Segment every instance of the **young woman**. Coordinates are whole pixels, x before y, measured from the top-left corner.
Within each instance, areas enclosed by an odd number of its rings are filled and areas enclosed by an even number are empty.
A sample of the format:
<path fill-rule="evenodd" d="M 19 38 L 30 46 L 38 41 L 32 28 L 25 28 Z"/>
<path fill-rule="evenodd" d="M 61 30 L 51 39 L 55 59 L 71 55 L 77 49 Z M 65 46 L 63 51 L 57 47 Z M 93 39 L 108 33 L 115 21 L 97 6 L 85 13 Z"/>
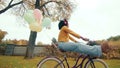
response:
<path fill-rule="evenodd" d="M 82 43 L 76 41 L 73 37 L 75 37 L 79 39 L 81 39 L 85 41 L 89 41 L 89 39 L 85 38 L 71 30 L 70 28 L 69 30 L 69 25 L 67 20 L 65 19 L 63 20 L 61 20 L 58 25 L 60 31 L 58 37 L 58 46 L 61 50 L 68 51 L 76 52 L 84 54 L 87 54 L 92 56 L 99 57 L 102 55 L 102 52 L 106 52 L 107 50 L 105 49 L 109 49 L 109 47 L 107 43 L 107 42 L 102 43 L 104 44 L 98 45 L 90 46 L 86 44 Z M 69 40 L 73 41 L 74 42 L 69 42 Z"/>

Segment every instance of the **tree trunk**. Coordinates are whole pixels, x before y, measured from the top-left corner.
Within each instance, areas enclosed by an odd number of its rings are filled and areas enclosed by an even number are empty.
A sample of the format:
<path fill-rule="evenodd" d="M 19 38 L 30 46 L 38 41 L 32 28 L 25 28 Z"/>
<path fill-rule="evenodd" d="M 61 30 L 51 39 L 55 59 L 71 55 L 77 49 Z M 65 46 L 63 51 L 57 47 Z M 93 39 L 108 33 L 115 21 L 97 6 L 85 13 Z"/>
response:
<path fill-rule="evenodd" d="M 34 57 L 34 53 L 35 41 L 37 36 L 37 32 L 33 31 L 31 31 L 29 41 L 27 48 L 27 49 L 25 57 L 26 59 L 30 59 Z M 35 7 L 35 8 L 40 9 L 40 2 L 39 1 L 41 0 L 36 0 Z"/>
<path fill-rule="evenodd" d="M 27 51 L 26 52 L 25 59 L 30 59 L 34 57 L 34 51 L 35 43 L 37 35 L 37 32 L 33 31 L 31 31 L 30 35 L 29 42 L 27 46 Z"/>

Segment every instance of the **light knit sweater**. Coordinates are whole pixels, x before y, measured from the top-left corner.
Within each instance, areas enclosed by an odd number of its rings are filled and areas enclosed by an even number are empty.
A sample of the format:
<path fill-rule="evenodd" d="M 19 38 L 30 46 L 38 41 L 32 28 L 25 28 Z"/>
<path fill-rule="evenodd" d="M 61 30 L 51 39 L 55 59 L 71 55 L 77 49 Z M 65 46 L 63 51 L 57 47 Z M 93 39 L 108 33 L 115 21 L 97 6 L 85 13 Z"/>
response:
<path fill-rule="evenodd" d="M 58 42 L 69 42 L 69 38 L 71 41 L 77 42 L 75 39 L 70 36 L 71 35 L 77 38 L 80 38 L 80 35 L 71 30 L 66 26 L 63 26 L 60 31 L 59 34 L 58 38 Z"/>

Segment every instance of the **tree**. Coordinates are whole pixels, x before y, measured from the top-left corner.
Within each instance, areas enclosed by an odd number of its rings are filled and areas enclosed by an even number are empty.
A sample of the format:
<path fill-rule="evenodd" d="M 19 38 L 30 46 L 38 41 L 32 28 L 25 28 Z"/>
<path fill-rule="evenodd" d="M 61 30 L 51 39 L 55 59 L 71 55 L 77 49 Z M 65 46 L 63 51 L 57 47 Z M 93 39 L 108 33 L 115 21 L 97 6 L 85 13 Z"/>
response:
<path fill-rule="evenodd" d="M 0 30 L 0 44 L 3 38 L 4 38 L 7 33 L 8 32 L 4 31 Z"/>
<path fill-rule="evenodd" d="M 111 41 L 116 41 L 120 40 L 120 35 L 116 35 L 118 36 L 114 36 L 114 37 L 112 36 L 106 40 Z"/>
<path fill-rule="evenodd" d="M 21 17 L 27 9 L 34 9 L 36 8 L 41 10 L 42 12 L 43 10 L 43 15 L 44 17 L 48 17 L 52 19 L 52 21 L 57 21 L 65 18 L 68 19 L 70 18 L 71 14 L 73 11 L 75 7 L 74 0 L 20 0 L 22 1 L 16 0 L 20 2 L 16 2 L 15 4 L 12 4 L 13 1 L 14 0 L 11 0 L 8 5 L 8 6 L 5 7 L 5 8 L 1 10 L 1 13 L 4 13 L 2 12 L 3 10 L 6 11 L 5 9 L 9 9 L 10 8 L 14 9 L 15 12 L 13 12 L 17 14 L 18 16 L 18 13 Z M 37 32 L 33 31 L 32 30 L 30 34 L 29 41 L 27 51 L 25 58 L 32 58 L 33 56 L 34 47 L 36 38 L 37 36 Z M 2 3 L 5 3 L 6 0 L 1 0 Z M 18 6 L 14 7 L 12 7 L 15 6 L 16 5 Z M 13 5 L 13 6 L 10 6 L 12 5 Z M 18 5 L 19 4 L 21 5 Z"/>
<path fill-rule="evenodd" d="M 13 0 L 10 1 L 8 5 L 4 8 L 3 8 L 6 4 L 5 3 L 6 0 L 0 0 L 1 5 L 0 6 L 2 6 L 0 7 L 4 9 L 0 10 L 0 14 L 3 13 L 9 9 L 13 7 L 22 3 L 24 2 L 22 1 L 12 4 Z"/>

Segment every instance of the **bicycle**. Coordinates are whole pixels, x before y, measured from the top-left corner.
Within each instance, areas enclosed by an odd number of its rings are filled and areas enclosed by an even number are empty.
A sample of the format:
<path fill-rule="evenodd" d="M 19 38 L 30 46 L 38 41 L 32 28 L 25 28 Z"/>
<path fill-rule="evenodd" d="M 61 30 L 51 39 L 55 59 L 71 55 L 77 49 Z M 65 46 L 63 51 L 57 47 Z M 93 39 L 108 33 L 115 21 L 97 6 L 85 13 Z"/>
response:
<path fill-rule="evenodd" d="M 67 57 L 65 54 L 62 60 L 59 58 L 55 56 L 48 56 L 44 58 L 38 63 L 37 68 L 84 68 L 82 67 L 87 68 L 108 68 L 108 65 L 101 59 L 95 58 L 97 57 L 92 57 L 88 55 L 84 55 L 85 56 L 80 63 L 78 62 L 83 55 L 82 54 L 80 54 L 77 59 L 74 65 L 71 67 L 70 66 L 67 59 Z M 52 39 L 54 47 L 58 49 L 59 50 L 54 42 L 56 42 L 55 38 L 53 41 Z M 66 61 L 66 67 L 65 65 L 64 61 L 65 63 Z M 98 65 L 100 66 L 97 66 Z"/>

